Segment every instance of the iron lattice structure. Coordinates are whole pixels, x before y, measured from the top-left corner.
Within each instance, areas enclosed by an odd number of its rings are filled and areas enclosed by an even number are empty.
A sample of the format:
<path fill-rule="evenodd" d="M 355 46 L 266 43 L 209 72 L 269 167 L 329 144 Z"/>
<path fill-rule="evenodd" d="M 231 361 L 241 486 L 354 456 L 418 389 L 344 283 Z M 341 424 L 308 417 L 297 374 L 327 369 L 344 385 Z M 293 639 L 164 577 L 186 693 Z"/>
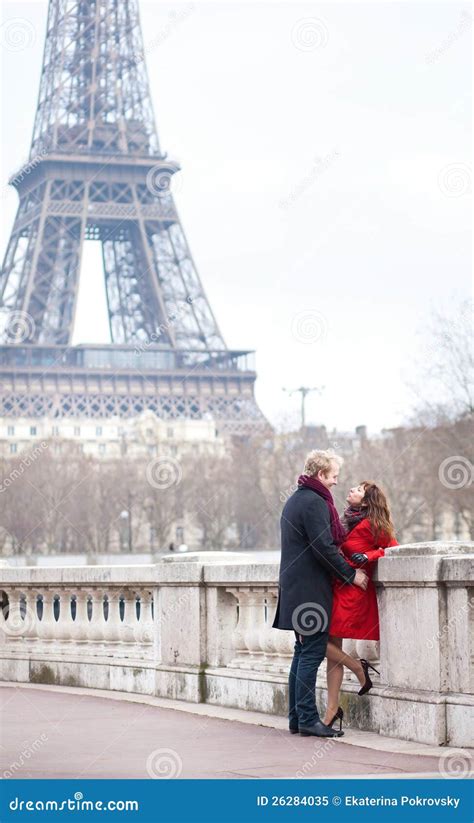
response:
<path fill-rule="evenodd" d="M 192 259 L 171 192 L 172 177 L 179 168 L 160 149 L 149 88 L 137 0 L 50 0 L 42 73 L 29 162 L 9 181 L 18 191 L 20 203 L 5 257 L 0 283 L 4 322 L 0 367 L 9 390 L 3 398 L 3 415 L 19 416 L 36 409 L 38 413 L 73 414 L 78 407 L 88 416 L 96 416 L 98 408 L 128 409 L 127 414 L 150 407 L 165 416 L 213 414 L 228 425 L 263 422 L 253 396 L 255 373 L 248 365 L 247 352 L 228 351 Z M 82 250 L 86 239 L 101 242 L 111 341 L 111 347 L 81 347 L 77 357 L 68 357 L 73 334 Z M 147 386 L 139 386 L 141 376 L 146 376 Z M 117 399 L 110 404 L 111 391 Z"/>

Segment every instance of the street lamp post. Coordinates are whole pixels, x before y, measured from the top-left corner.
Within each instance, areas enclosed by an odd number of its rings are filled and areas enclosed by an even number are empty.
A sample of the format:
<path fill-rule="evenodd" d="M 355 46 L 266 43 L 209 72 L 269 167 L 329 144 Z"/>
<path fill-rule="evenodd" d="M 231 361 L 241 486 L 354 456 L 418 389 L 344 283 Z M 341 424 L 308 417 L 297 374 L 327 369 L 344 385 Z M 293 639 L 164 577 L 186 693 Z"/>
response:
<path fill-rule="evenodd" d="M 319 387 L 310 387 L 302 386 L 295 389 L 290 390 L 284 387 L 283 390 L 287 392 L 290 396 L 297 392 L 301 394 L 301 429 L 303 430 L 306 424 L 305 419 L 305 407 L 306 397 L 312 392 L 317 392 L 321 395 L 323 391 L 325 386 Z"/>
<path fill-rule="evenodd" d="M 128 545 L 129 553 L 132 553 L 132 529 L 130 513 L 129 511 L 124 509 L 120 514 L 119 517 L 122 525 L 120 530 L 121 534 L 121 542 L 123 547 L 125 543 L 124 537 L 126 534 Z"/>

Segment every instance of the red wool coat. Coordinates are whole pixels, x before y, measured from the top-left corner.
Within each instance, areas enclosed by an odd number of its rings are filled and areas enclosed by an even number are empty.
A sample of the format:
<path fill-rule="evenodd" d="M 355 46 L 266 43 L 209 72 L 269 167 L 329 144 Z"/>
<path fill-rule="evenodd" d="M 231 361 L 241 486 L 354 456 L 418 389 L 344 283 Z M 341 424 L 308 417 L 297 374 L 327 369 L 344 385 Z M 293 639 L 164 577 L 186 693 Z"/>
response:
<path fill-rule="evenodd" d="M 335 637 L 356 639 L 379 640 L 379 619 L 375 585 L 372 580 L 377 560 L 385 554 L 384 548 L 398 545 L 396 541 L 385 535 L 374 540 L 371 527 L 368 519 L 364 518 L 350 532 L 341 547 L 345 560 L 354 567 L 358 567 L 350 558 L 355 553 L 363 553 L 367 555 L 369 561 L 362 567 L 369 577 L 367 589 L 364 591 L 359 587 L 345 583 L 333 577 L 333 602 L 332 615 L 329 630 L 329 634 Z"/>

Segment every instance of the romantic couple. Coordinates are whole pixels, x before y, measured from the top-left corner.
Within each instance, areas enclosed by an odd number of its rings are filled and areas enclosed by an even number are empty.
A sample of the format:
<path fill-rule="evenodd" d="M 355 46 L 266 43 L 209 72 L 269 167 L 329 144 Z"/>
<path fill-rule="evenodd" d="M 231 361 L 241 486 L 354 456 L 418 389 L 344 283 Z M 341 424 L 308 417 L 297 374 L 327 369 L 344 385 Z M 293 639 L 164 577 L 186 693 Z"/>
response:
<path fill-rule="evenodd" d="M 294 631 L 296 639 L 289 677 L 289 732 L 320 737 L 338 737 L 343 735 L 342 727 L 343 711 L 339 704 L 339 694 L 345 665 L 355 673 L 361 685 L 358 695 L 366 694 L 373 685 L 367 670 L 374 668 L 364 659 L 356 659 L 342 651 L 343 638 L 379 640 L 379 626 L 376 593 L 372 578 L 377 559 L 384 555 L 384 548 L 397 545 L 387 501 L 383 491 L 374 483 L 366 481 L 351 489 L 347 497 L 348 506 L 341 524 L 330 490 L 337 482 L 342 459 L 333 453 L 314 450 L 307 455 L 303 474 L 298 479 L 298 487 L 285 504 L 281 518 L 281 556 L 278 603 L 273 624 L 274 628 Z M 316 705 L 315 694 L 317 671 L 325 655 L 327 659 L 327 708 L 324 720 L 320 719 Z M 339 730 L 332 729 L 335 719 L 339 720 Z"/>

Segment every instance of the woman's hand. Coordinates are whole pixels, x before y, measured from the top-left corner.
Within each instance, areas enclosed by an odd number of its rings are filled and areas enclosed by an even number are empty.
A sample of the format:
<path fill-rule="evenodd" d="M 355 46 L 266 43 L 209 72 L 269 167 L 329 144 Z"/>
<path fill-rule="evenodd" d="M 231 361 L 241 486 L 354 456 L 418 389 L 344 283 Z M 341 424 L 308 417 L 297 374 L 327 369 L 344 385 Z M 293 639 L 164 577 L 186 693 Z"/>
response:
<path fill-rule="evenodd" d="M 352 561 L 359 565 L 363 565 L 368 562 L 368 558 L 366 554 L 362 553 L 353 553 L 351 557 Z"/>

